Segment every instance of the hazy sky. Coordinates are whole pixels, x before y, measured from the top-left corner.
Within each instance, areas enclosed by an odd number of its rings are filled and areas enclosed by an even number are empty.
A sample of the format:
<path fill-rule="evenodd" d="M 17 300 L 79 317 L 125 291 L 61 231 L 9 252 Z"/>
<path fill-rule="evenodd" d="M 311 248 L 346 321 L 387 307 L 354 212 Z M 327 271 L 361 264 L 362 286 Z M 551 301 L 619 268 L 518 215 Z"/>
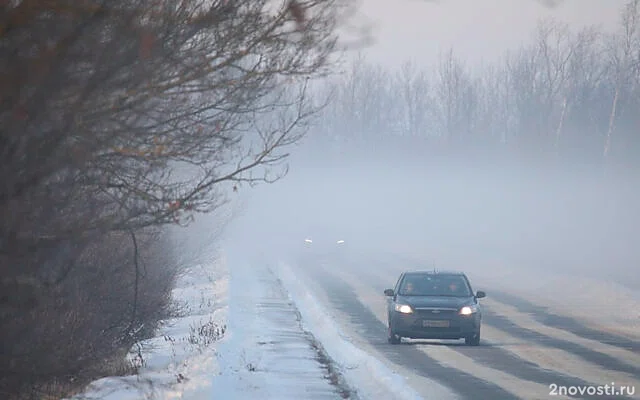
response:
<path fill-rule="evenodd" d="M 577 27 L 595 24 L 609 30 L 615 29 L 619 22 L 620 12 L 627 0 L 572 0 L 556 1 L 556 7 L 544 6 L 555 1 L 548 0 L 360 0 L 359 22 L 363 20 L 371 25 L 376 42 L 364 51 L 370 57 L 391 66 L 411 58 L 421 64 L 433 62 L 439 51 L 453 47 L 457 54 L 470 62 L 477 62 L 483 59 L 492 60 L 504 53 L 504 49 L 516 47 L 530 38 L 540 17 L 553 17 Z"/>

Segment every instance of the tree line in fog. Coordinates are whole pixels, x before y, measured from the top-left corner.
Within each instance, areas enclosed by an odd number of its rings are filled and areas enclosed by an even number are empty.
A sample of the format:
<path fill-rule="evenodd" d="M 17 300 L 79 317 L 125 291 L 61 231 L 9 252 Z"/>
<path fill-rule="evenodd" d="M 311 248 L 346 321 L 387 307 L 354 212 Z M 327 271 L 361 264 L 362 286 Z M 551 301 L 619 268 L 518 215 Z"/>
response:
<path fill-rule="evenodd" d="M 499 151 L 521 157 L 558 157 L 594 162 L 609 160 L 615 162 L 633 162 L 640 148 L 640 1 L 632 0 L 621 10 L 619 28 L 614 32 L 605 32 L 593 26 L 577 30 L 553 19 L 541 20 L 528 43 L 519 49 L 507 51 L 501 59 L 478 67 L 469 65 L 452 50 L 440 53 L 437 64 L 421 68 L 408 61 L 396 70 L 388 69 L 360 57 L 348 65 L 343 74 L 321 90 L 323 95 L 330 94 L 333 100 L 323 111 L 316 137 L 329 137 L 371 143 L 389 142 L 390 137 L 407 139 L 412 138 L 454 151 L 465 150 Z"/>

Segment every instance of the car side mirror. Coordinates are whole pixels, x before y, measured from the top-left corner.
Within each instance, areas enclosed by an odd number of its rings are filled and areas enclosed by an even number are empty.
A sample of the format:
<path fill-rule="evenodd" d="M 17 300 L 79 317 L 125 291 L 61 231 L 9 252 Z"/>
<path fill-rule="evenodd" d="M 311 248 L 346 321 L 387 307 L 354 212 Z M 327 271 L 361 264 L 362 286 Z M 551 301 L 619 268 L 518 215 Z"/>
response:
<path fill-rule="evenodd" d="M 393 289 L 385 289 L 384 292 L 385 295 L 390 297 L 393 296 L 394 296 L 394 292 Z"/>
<path fill-rule="evenodd" d="M 474 297 L 478 298 L 482 298 L 486 297 L 486 293 L 483 291 L 477 291 L 476 296 Z"/>

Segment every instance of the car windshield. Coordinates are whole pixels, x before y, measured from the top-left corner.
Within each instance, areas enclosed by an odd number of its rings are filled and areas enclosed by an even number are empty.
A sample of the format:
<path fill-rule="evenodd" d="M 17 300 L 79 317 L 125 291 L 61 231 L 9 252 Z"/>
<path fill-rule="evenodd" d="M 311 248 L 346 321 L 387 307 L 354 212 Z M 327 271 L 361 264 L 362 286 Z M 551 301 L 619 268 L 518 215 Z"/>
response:
<path fill-rule="evenodd" d="M 471 291 L 465 279 L 460 275 L 444 275 L 422 274 L 413 274 L 411 275 L 406 275 L 402 282 L 399 294 L 406 296 L 441 296 L 464 297 L 471 296 Z"/>

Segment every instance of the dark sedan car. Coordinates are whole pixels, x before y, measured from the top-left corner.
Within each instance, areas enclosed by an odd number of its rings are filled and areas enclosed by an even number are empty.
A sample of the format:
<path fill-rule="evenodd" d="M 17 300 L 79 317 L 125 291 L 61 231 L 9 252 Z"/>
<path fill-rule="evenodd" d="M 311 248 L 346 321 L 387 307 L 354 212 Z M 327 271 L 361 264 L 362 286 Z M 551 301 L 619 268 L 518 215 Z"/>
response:
<path fill-rule="evenodd" d="M 487 296 L 483 291 L 474 292 L 466 275 L 462 272 L 422 271 L 410 271 L 401 274 L 394 289 L 388 289 L 383 292 L 388 298 L 388 341 L 393 344 L 400 343 L 402 338 L 419 339 L 465 339 L 465 344 L 476 346 L 480 344 L 480 337 L 482 314 L 478 299 Z"/>

